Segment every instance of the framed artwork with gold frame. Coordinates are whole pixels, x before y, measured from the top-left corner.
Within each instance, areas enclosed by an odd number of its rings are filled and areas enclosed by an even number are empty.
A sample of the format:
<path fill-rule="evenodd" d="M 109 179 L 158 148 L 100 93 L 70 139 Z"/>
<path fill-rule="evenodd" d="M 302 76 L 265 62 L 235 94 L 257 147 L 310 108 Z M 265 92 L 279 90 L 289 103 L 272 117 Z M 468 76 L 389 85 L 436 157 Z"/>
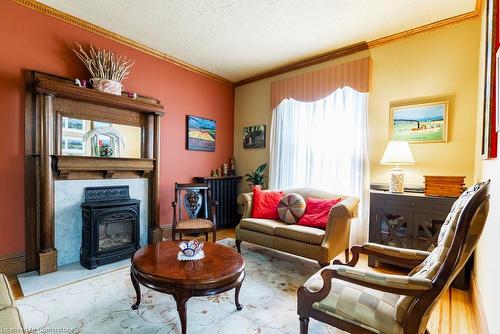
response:
<path fill-rule="evenodd" d="M 449 101 L 446 100 L 424 103 L 413 103 L 390 108 L 390 140 L 401 141 L 406 141 L 410 143 L 432 143 L 447 142 L 448 138 L 448 117 Z"/>

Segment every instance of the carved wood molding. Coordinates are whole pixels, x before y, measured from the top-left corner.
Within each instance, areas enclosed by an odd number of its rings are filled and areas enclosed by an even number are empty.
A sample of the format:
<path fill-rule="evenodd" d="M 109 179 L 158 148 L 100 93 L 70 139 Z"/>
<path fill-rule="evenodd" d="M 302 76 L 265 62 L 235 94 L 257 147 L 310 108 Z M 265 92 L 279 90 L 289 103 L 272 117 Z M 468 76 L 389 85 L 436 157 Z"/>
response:
<path fill-rule="evenodd" d="M 41 77 L 38 77 L 35 86 L 36 93 L 51 94 L 57 97 L 86 102 L 94 104 L 122 109 L 132 110 L 138 112 L 147 113 L 151 113 L 159 115 L 163 115 L 163 107 L 157 100 L 157 103 L 152 103 L 140 100 L 98 91 L 93 89 L 85 88 L 77 86 L 72 83 L 63 82 L 59 80 L 55 80 Z"/>
<path fill-rule="evenodd" d="M 132 172 L 134 173 L 124 174 L 128 177 L 131 174 L 135 174 L 139 177 L 149 177 L 149 175 L 154 169 L 154 159 L 115 158 L 94 157 L 74 156 L 52 156 L 54 163 L 54 167 L 58 174 L 58 179 L 76 179 L 101 178 L 112 178 L 119 172 Z M 94 174 L 94 177 L 89 175 Z"/>

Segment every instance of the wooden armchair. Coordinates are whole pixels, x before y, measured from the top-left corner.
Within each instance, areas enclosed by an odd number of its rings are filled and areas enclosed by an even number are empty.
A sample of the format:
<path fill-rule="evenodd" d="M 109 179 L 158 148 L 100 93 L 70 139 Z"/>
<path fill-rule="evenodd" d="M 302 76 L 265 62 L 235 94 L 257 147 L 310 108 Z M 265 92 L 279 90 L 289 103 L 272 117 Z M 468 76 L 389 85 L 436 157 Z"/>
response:
<path fill-rule="evenodd" d="M 345 265 L 338 261 L 316 273 L 298 291 L 298 313 L 300 321 L 300 334 L 308 334 L 308 325 L 310 317 L 329 324 L 339 329 L 353 333 L 396 333 L 415 334 L 428 333 L 426 326 L 431 313 L 440 296 L 449 286 L 468 260 L 476 246 L 486 221 L 489 205 L 489 181 L 476 185 L 465 192 L 455 203 L 440 231 L 437 247 L 431 252 L 403 249 L 368 243 L 362 246 L 352 246 L 352 260 Z M 354 268 L 361 253 L 415 266 L 409 275 L 392 275 Z"/>
<path fill-rule="evenodd" d="M 218 205 L 217 201 L 212 202 L 210 189 L 209 185 L 204 183 L 196 184 L 183 184 L 175 183 L 175 201 L 171 202 L 174 211 L 172 229 L 172 240 L 175 240 L 178 232 L 181 240 L 182 238 L 182 233 L 205 233 L 206 240 L 208 241 L 208 233 L 212 231 L 213 242 L 216 242 L 216 209 Z M 183 219 L 184 210 L 187 215 L 187 219 Z M 200 213 L 203 209 L 203 218 L 199 218 Z"/>

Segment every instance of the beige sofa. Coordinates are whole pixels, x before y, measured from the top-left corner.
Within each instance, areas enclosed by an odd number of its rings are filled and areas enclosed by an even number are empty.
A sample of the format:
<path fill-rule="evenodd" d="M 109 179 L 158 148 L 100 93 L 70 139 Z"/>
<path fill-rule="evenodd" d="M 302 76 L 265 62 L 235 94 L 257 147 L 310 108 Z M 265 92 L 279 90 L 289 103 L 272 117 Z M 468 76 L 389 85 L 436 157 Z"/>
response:
<path fill-rule="evenodd" d="M 19 311 L 18 310 L 15 304 L 15 299 L 9 284 L 6 276 L 0 273 L 0 333 L 25 333 Z"/>
<path fill-rule="evenodd" d="M 239 224 L 236 228 L 236 244 L 239 252 L 241 252 L 240 245 L 244 241 L 316 260 L 322 267 L 328 265 L 331 260 L 344 250 L 347 261 L 349 252 L 350 225 L 351 219 L 357 217 L 359 198 L 335 194 L 308 188 L 299 188 L 284 191 L 285 194 L 292 193 L 299 193 L 305 200 L 309 197 L 329 199 L 342 197 L 342 201 L 330 209 L 329 221 L 326 230 L 293 224 L 291 225 L 275 220 L 251 218 L 253 193 L 241 193 L 237 202 L 243 205 L 243 215 Z"/>

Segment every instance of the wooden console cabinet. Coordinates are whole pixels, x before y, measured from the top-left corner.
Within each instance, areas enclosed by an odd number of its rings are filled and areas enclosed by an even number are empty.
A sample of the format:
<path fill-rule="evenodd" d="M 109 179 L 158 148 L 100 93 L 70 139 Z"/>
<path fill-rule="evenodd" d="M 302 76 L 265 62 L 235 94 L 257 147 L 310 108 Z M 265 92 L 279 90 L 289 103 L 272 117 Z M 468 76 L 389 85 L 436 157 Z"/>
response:
<path fill-rule="evenodd" d="M 396 194 L 378 190 L 370 190 L 370 208 L 369 241 L 376 243 L 390 246 L 415 249 L 428 251 L 432 251 L 436 245 L 440 230 L 456 198 L 437 197 L 427 196 L 421 193 L 408 193 Z M 464 290 L 468 289 L 472 264 L 470 260 L 454 282 L 454 287 Z M 373 256 L 369 256 L 368 265 L 374 267 L 377 259 Z"/>

